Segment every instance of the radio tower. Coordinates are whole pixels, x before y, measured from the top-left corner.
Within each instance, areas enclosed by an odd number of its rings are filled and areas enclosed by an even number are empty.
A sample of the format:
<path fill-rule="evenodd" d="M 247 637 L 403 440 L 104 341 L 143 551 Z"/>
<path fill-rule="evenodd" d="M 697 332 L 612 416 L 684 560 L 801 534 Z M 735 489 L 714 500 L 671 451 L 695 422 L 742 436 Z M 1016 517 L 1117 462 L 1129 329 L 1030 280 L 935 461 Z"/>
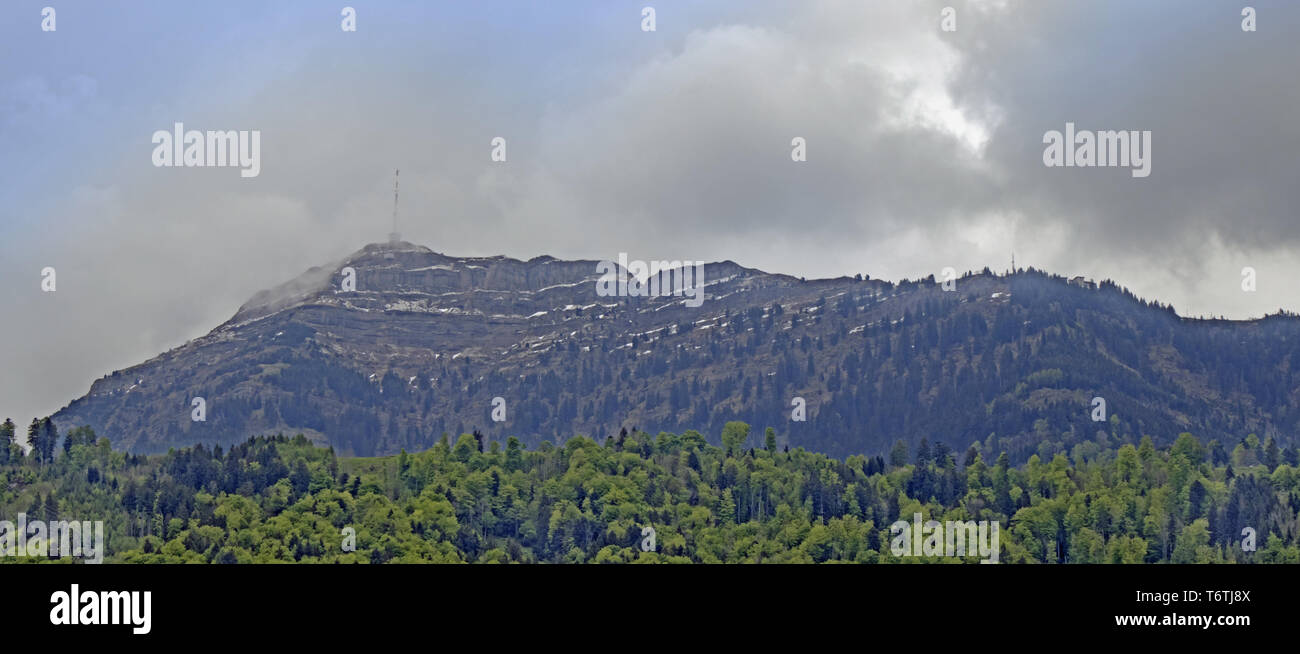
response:
<path fill-rule="evenodd" d="M 389 235 L 389 241 L 391 245 L 395 245 L 401 241 L 401 236 L 397 229 L 398 211 L 398 204 L 399 180 L 400 170 L 395 170 L 394 195 L 393 218 L 393 228 Z"/>

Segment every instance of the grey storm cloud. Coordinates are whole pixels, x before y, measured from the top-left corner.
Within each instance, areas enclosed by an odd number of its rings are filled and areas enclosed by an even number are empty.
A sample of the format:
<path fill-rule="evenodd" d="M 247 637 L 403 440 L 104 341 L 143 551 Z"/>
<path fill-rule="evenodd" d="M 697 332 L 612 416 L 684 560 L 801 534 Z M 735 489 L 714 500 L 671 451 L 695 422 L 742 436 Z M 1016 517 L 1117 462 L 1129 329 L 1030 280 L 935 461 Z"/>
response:
<path fill-rule="evenodd" d="M 1296 53 L 1294 38 L 1300 12 L 1277 3 L 1257 8 L 1266 25 L 1259 33 L 1241 32 L 1240 6 L 1223 3 L 1030 3 L 1018 20 L 981 23 L 977 40 L 958 40 L 967 72 L 953 81 L 955 95 L 986 99 L 1001 106 L 1006 114 L 991 142 L 989 157 L 1024 185 L 1014 189 L 1041 213 L 1052 213 L 1075 232 L 1108 235 L 1097 245 L 1141 253 L 1166 242 L 1179 249 L 1205 242 L 1210 234 L 1247 249 L 1294 245 L 1298 237 L 1293 208 L 1300 192 L 1291 182 L 1300 131 L 1292 118 L 1300 105 L 1300 88 L 1280 81 L 1292 76 Z M 1060 128 L 1068 120 L 1082 128 L 1152 130 L 1155 142 L 1155 175 L 1138 182 L 1109 170 L 1071 171 L 1071 175 L 1039 166 L 1043 130 Z"/>
<path fill-rule="evenodd" d="M 64 145 L 61 134 L 85 135 L 76 106 L 93 106 L 94 129 L 109 136 L 41 202 L 16 208 L 3 245 L 4 304 L 12 314 L 1 349 L 0 414 L 22 419 L 48 414 L 87 390 L 91 380 L 199 336 L 231 316 L 250 296 L 386 237 L 392 207 L 392 169 L 401 168 L 401 226 L 405 238 L 448 254 L 567 257 L 720 260 L 807 277 L 862 273 L 889 279 L 937 274 L 943 268 L 1005 270 L 1009 258 L 1054 272 L 1109 278 L 1188 313 L 1247 317 L 1296 306 L 1288 285 L 1299 277 L 1296 160 L 1300 88 L 1293 84 L 1300 6 L 1258 2 L 1259 32 L 1242 33 L 1238 6 L 1230 3 L 952 2 L 658 3 L 658 32 L 639 31 L 639 4 L 625 17 L 610 2 L 591 12 L 531 6 L 526 11 L 560 13 L 531 37 L 518 15 L 475 4 L 462 19 L 478 30 L 503 25 L 508 37 L 460 36 L 450 19 L 433 35 L 363 8 L 356 35 L 319 34 L 284 16 L 275 25 L 298 25 L 279 42 L 225 35 L 218 42 L 239 45 L 228 69 L 203 60 L 203 81 L 147 100 L 113 93 L 125 80 L 94 79 L 75 67 L 1 80 L 4 134 L 26 151 Z M 261 175 L 242 180 L 235 169 L 153 168 L 148 135 L 175 122 L 194 129 L 258 129 L 263 134 Z M 1042 166 L 1043 134 L 1070 121 L 1086 129 L 1152 130 L 1153 174 L 1142 180 L 1116 169 L 1050 169 Z M 56 98 L 68 130 L 28 128 Z M 38 270 L 49 264 L 58 268 L 58 293 L 40 294 Z M 1243 265 L 1260 270 L 1259 293 L 1245 294 L 1238 288 Z M 940 10 L 949 4 L 957 11 L 957 32 L 939 31 Z M 508 162 L 489 161 L 490 140 L 507 139 Z M 795 136 L 807 139 L 807 163 L 789 158 Z M 20 189 L 4 188 L 1 197 L 27 202 Z"/>

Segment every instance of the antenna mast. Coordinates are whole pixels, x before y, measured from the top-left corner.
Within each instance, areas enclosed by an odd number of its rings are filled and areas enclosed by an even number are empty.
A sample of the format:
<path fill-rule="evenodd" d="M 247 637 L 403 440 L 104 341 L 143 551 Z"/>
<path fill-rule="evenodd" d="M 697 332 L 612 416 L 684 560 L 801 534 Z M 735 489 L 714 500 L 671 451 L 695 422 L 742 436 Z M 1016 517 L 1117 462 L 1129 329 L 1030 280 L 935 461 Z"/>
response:
<path fill-rule="evenodd" d="M 393 244 L 400 242 L 401 236 L 397 230 L 398 210 L 399 186 L 399 180 L 400 170 L 395 170 L 394 195 L 393 218 L 393 228 L 389 236 L 390 243 Z"/>

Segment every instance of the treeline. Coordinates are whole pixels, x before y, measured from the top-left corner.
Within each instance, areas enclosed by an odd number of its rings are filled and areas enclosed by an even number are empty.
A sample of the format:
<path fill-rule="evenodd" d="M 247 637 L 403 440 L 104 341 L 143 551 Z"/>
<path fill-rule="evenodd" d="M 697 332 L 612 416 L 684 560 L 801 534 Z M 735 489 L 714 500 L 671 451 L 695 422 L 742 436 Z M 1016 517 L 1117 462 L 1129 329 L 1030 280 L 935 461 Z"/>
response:
<path fill-rule="evenodd" d="M 151 456 L 124 454 L 84 427 L 49 455 L 10 446 L 0 466 L 0 519 L 13 521 L 19 511 L 41 520 L 104 520 L 109 562 L 569 562 L 862 562 L 952 561 L 939 557 L 900 558 L 892 553 L 890 525 L 899 520 L 996 521 L 1000 524 L 1000 560 L 1004 563 L 1300 562 L 1297 528 L 1300 492 L 1296 453 L 1247 436 L 1230 451 L 1182 433 L 1169 448 L 1156 448 L 1149 438 L 1113 449 L 1087 449 L 1012 466 L 1006 453 L 985 452 L 977 442 L 960 454 L 942 443 L 923 442 L 912 452 L 901 440 L 886 456 L 836 458 L 780 446 L 774 431 L 752 436 L 748 425 L 733 421 L 722 428 L 720 448 L 697 432 L 647 434 L 633 429 L 599 443 L 582 436 L 528 450 L 515 437 L 502 444 L 475 433 L 440 441 L 425 452 L 378 458 L 341 458 L 299 436 L 258 437 L 227 449 L 196 446 Z"/>
<path fill-rule="evenodd" d="M 36 463 L 43 464 L 53 460 L 59 447 L 66 453 L 74 445 L 81 444 L 92 445 L 96 443 L 96 436 L 90 427 L 80 427 L 71 429 L 65 437 L 61 438 L 58 429 L 49 416 L 42 419 L 33 419 L 28 428 L 26 440 L 21 441 L 15 423 L 7 417 L 0 425 L 0 465 L 21 461 L 26 456 Z M 29 448 L 23 448 L 20 442 L 25 442 Z"/>

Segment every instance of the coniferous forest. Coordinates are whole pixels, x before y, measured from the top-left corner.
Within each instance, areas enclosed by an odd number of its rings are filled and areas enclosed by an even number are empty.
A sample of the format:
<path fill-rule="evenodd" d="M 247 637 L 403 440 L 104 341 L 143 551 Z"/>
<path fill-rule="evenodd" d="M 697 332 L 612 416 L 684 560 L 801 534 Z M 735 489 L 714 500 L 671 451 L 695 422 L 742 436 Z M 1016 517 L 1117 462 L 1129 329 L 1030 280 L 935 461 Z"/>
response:
<path fill-rule="evenodd" d="M 33 446 L 25 455 L 10 421 L 0 431 L 11 444 L 0 448 L 0 514 L 47 520 L 104 520 L 107 562 L 204 563 L 307 562 L 359 563 L 422 562 L 686 563 L 973 562 L 977 558 L 897 557 L 890 550 L 890 525 L 919 513 L 928 521 L 998 521 L 1001 563 L 1300 563 L 1297 523 L 1300 471 L 1295 450 L 1249 436 L 1236 443 L 1205 442 L 1186 432 L 1161 449 L 1148 438 L 1113 449 L 1084 448 L 1015 466 L 1005 452 L 983 452 L 977 442 L 963 452 L 936 441 L 909 448 L 900 440 L 886 456 L 851 456 L 843 460 L 779 445 L 775 431 L 754 432 L 741 421 L 726 424 L 716 447 L 698 432 L 650 434 L 634 430 L 597 442 L 581 436 L 528 450 L 513 436 L 504 445 L 476 433 L 443 439 L 424 452 L 374 458 L 344 458 L 299 436 L 256 437 L 225 450 L 200 445 L 151 456 L 122 452 L 84 426 L 62 437 L 44 420 L 28 428 Z"/>

